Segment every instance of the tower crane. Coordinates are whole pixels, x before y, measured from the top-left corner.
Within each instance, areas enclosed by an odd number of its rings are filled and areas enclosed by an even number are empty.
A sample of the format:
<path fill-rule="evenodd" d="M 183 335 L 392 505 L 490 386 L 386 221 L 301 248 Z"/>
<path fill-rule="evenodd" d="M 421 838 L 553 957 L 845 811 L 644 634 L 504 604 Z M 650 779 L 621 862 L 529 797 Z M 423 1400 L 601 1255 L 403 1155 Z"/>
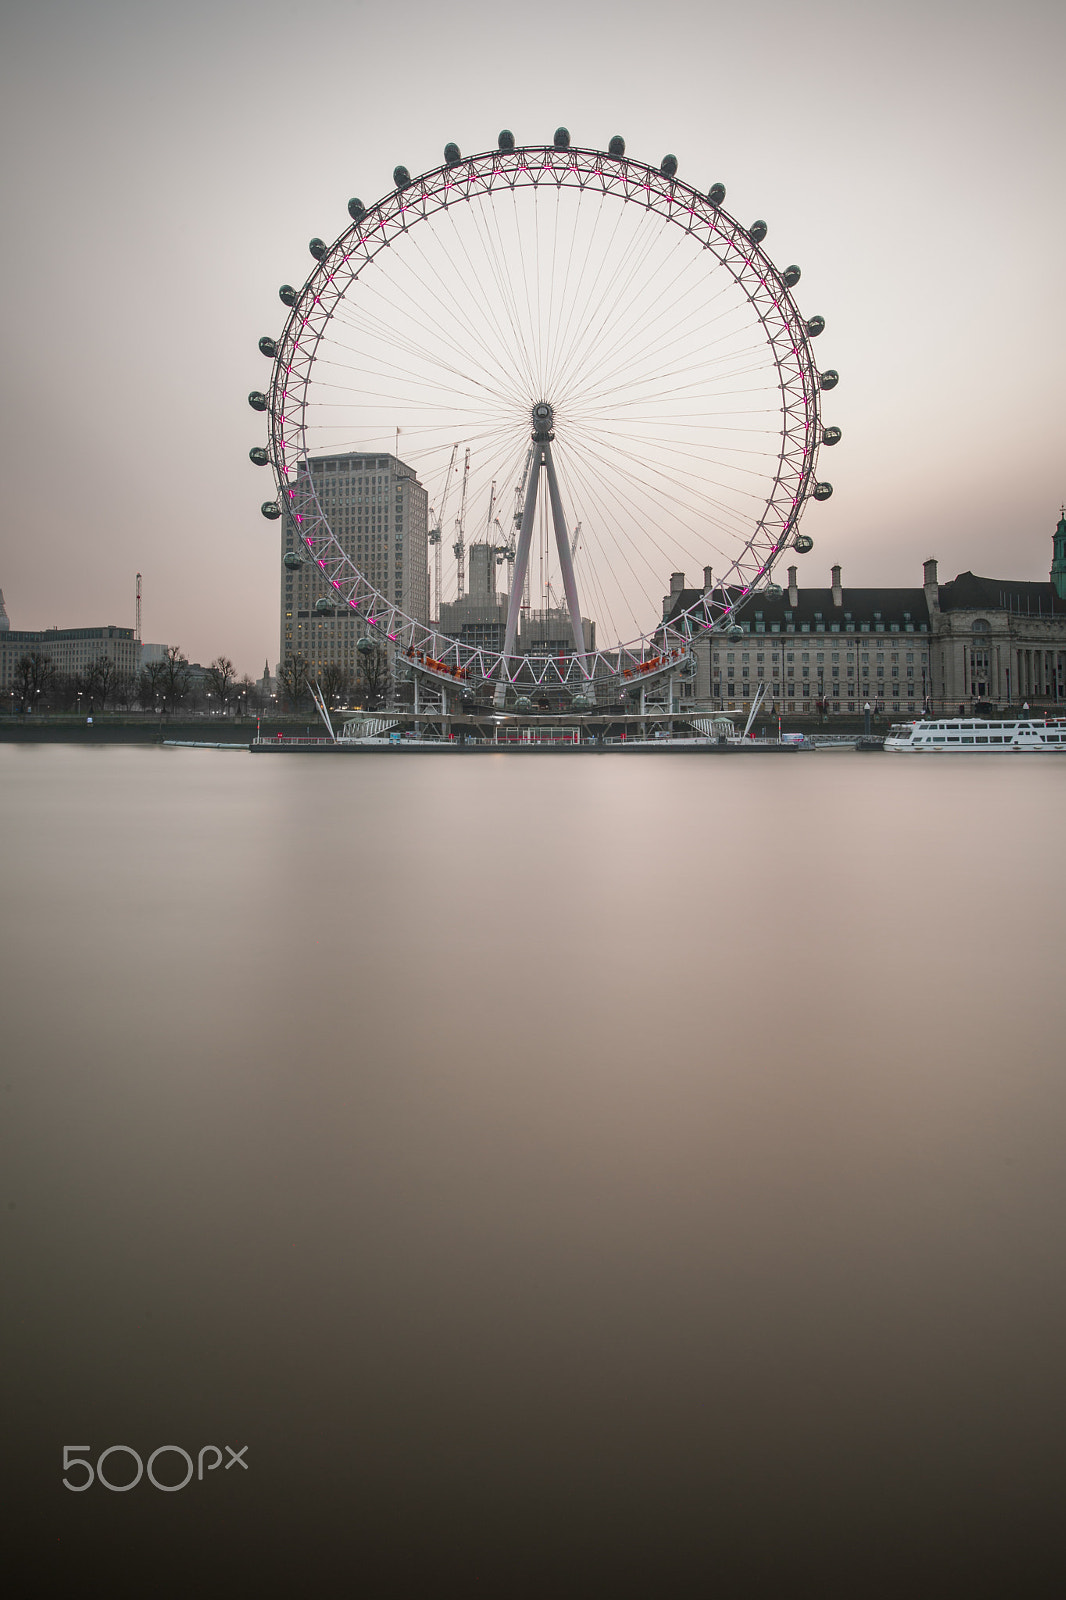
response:
<path fill-rule="evenodd" d="M 458 598 L 462 598 L 465 591 L 465 521 L 470 462 L 470 448 L 466 447 L 460 512 L 456 519 L 456 540 L 452 548 L 457 561 L 457 590 Z"/>
<path fill-rule="evenodd" d="M 514 539 L 509 537 L 502 525 L 500 518 L 496 516 L 493 520 L 493 528 L 495 535 L 499 542 L 493 544 L 492 553 L 496 560 L 496 564 L 500 565 L 505 559 L 511 567 L 514 563 L 516 552 Z"/>
<path fill-rule="evenodd" d="M 437 619 L 439 622 L 442 581 L 442 525 L 449 491 L 455 467 L 459 445 L 457 441 L 453 447 L 442 492 L 440 517 L 436 517 L 431 507 L 430 514 L 431 527 L 428 534 L 428 542 L 434 549 L 434 593 Z"/>
<path fill-rule="evenodd" d="M 512 536 L 512 550 L 514 547 L 514 540 L 521 525 L 524 511 L 526 485 L 529 479 L 529 473 L 533 455 L 533 446 L 531 445 L 528 451 L 520 483 L 515 490 L 515 507 L 513 523 L 515 532 Z M 529 587 L 529 571 L 527 566 L 523 582 L 523 594 L 521 598 L 521 605 L 528 610 L 530 604 Z M 510 563 L 514 558 L 508 557 Z"/>
<path fill-rule="evenodd" d="M 571 543 L 571 558 L 575 557 L 577 552 L 582 525 L 581 521 L 577 521 L 573 531 Z"/>

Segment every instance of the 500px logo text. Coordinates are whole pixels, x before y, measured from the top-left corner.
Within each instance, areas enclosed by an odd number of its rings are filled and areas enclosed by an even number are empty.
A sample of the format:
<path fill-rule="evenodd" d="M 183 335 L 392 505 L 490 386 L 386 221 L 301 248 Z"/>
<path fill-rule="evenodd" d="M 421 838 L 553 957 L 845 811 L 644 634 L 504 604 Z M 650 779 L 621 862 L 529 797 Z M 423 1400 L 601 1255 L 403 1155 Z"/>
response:
<path fill-rule="evenodd" d="M 82 1481 L 73 1481 L 65 1475 L 62 1480 L 64 1487 L 73 1492 L 84 1492 L 97 1482 L 111 1492 L 126 1492 L 137 1486 L 145 1475 L 154 1487 L 163 1492 L 176 1492 L 186 1487 L 195 1475 L 199 1482 L 204 1478 L 206 1457 L 206 1471 L 215 1471 L 223 1462 L 222 1448 L 213 1444 L 202 1447 L 197 1454 L 195 1466 L 192 1456 L 183 1448 L 174 1444 L 158 1446 L 148 1458 L 146 1466 L 138 1452 L 128 1445 L 118 1444 L 106 1448 L 99 1453 L 94 1466 L 89 1457 L 92 1447 L 65 1445 L 63 1449 L 63 1470 L 69 1474 L 81 1468 Z M 180 1457 L 183 1474 L 177 1482 L 167 1482 L 157 1469 L 157 1462 L 168 1456 Z M 108 1459 L 116 1456 L 132 1458 L 134 1474 L 128 1481 L 115 1481 L 107 1474 L 112 1471 L 115 1477 L 124 1476 L 117 1461 L 109 1468 Z M 238 1450 L 223 1446 L 230 1459 L 224 1463 L 226 1471 L 239 1464 L 243 1470 L 248 1471 L 248 1464 L 244 1457 L 249 1447 L 245 1445 Z M 175 1464 L 170 1462 L 166 1477 L 174 1476 Z"/>

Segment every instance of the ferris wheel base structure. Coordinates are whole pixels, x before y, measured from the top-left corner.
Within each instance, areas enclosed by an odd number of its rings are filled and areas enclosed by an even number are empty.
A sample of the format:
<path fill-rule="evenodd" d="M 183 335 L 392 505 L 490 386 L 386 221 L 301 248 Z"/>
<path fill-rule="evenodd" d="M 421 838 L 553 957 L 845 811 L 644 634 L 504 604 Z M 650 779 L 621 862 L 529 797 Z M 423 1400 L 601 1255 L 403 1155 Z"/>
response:
<path fill-rule="evenodd" d="M 381 645 L 395 664 L 410 667 L 415 683 L 452 700 L 487 693 L 494 711 L 532 712 L 537 696 L 566 697 L 574 713 L 596 714 L 630 692 L 643 699 L 651 686 L 692 669 L 692 641 L 706 632 L 736 632 L 737 615 L 762 592 L 779 593 L 772 581 L 774 563 L 786 548 L 806 554 L 814 540 L 798 530 L 809 500 L 827 501 L 831 485 L 817 478 L 817 453 L 840 440 L 840 428 L 821 426 L 821 395 L 836 386 L 838 373 L 818 370 L 810 342 L 824 331 L 824 317 L 803 317 L 793 295 L 801 270 L 776 267 L 763 248 L 768 226 L 761 220 L 744 227 L 726 211 L 724 185 L 714 182 L 704 193 L 677 177 L 677 159 L 667 155 L 656 169 L 625 155 L 625 141 L 615 134 L 606 150 L 572 146 L 566 128 L 558 128 L 550 145 L 519 145 L 505 129 L 494 149 L 466 158 L 448 143 L 443 165 L 417 176 L 398 165 L 393 189 L 372 205 L 349 201 L 350 222 L 331 244 L 313 238 L 309 247 L 315 264 L 300 290 L 283 284 L 279 296 L 289 313 L 281 337 L 263 336 L 258 349 L 273 363 L 267 392 L 251 391 L 251 409 L 269 415 L 269 440 L 248 452 L 255 466 L 270 466 L 278 484 L 275 499 L 262 502 L 262 515 L 293 531 L 284 564 L 314 567 L 323 595 L 315 609 L 333 608 L 358 623 L 360 649 Z M 321 420 L 349 403 L 363 430 L 390 407 L 414 406 L 416 392 L 432 391 L 424 370 L 411 365 L 417 345 L 401 308 L 393 327 L 365 297 L 390 280 L 411 236 L 448 234 L 465 210 L 476 214 L 487 235 L 501 212 L 521 202 L 557 215 L 562 196 L 580 217 L 583 207 L 636 209 L 648 240 L 660 233 L 683 236 L 689 263 L 706 263 L 703 319 L 674 310 L 669 341 L 654 347 L 655 370 L 637 336 L 663 320 L 656 308 L 633 327 L 634 363 L 644 350 L 643 388 L 617 363 L 595 375 L 600 406 L 596 428 L 588 423 L 588 383 L 568 386 L 564 333 L 574 327 L 596 355 L 600 304 L 613 305 L 628 280 L 606 274 L 600 301 L 574 290 L 569 263 L 560 291 L 571 293 L 566 319 L 550 302 L 541 352 L 541 300 L 529 302 L 539 367 L 526 349 L 524 378 L 504 394 L 509 362 L 521 366 L 516 351 L 499 350 L 499 429 L 514 425 L 524 403 L 523 479 L 502 649 L 447 635 L 429 617 L 409 614 L 349 523 L 335 525 L 310 468 L 341 423 Z M 635 403 L 618 398 L 625 384 L 661 409 L 644 422 L 651 440 L 669 441 L 677 394 L 695 392 L 706 413 L 682 440 L 659 444 L 678 465 L 677 480 L 689 499 L 662 493 L 659 482 L 631 518 L 650 542 L 639 554 L 649 570 L 670 516 L 691 541 L 705 539 L 704 555 L 733 540 L 733 559 L 718 567 L 719 582 L 663 621 L 610 647 L 588 649 L 578 581 L 603 598 L 603 572 L 596 574 L 586 511 L 572 504 L 595 449 L 609 436 L 603 417 L 625 420 Z M 539 505 L 544 566 L 549 515 L 572 649 L 539 655 L 516 652 Z M 455 326 L 444 328 L 448 360 L 439 359 L 441 412 L 457 394 L 469 411 L 473 377 L 464 391 L 454 377 L 455 363 L 478 344 L 488 349 L 491 316 L 456 312 Z M 757 471 L 745 464 L 745 446 L 728 443 L 730 430 L 753 432 L 751 394 L 774 395 L 774 423 L 761 430 L 778 441 L 746 452 L 760 457 Z M 632 502 L 645 477 L 661 469 L 627 457 L 623 427 L 610 505 Z M 514 272 L 504 285 L 515 329 L 521 319 L 516 286 L 527 279 L 529 240 L 512 261 L 492 257 L 493 270 Z M 714 308 L 725 294 L 751 343 L 741 347 L 737 332 L 712 343 Z M 462 426 L 463 407 L 433 424 L 453 439 Z M 586 526 L 580 571 L 575 563 L 576 526 Z M 361 370 L 356 359 L 367 337 L 378 341 Z M 569 451 L 564 485 L 552 443 Z M 457 529 L 461 597 L 463 529 Z M 424 435 L 433 418 L 421 400 Z M 565 502 L 576 520 L 572 544 Z M 651 374 L 661 379 L 661 392 L 649 388 Z"/>

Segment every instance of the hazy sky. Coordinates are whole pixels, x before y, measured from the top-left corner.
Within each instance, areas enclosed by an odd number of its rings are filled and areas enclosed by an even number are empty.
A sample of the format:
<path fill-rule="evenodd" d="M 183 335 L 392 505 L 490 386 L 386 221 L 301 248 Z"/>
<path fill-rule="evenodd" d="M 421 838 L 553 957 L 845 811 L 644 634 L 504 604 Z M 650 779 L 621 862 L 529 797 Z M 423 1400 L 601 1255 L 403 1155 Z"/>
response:
<path fill-rule="evenodd" d="M 631 155 L 656 163 L 670 150 L 697 187 L 722 179 L 734 215 L 767 218 L 772 258 L 802 264 L 801 308 L 827 318 L 817 357 L 842 373 L 831 410 L 845 441 L 823 461 L 837 493 L 804 520 L 817 542 L 800 579 L 823 585 L 835 560 L 850 583 L 920 583 L 922 559 L 937 555 L 943 578 L 963 569 L 1032 579 L 1046 576 L 1066 472 L 1062 392 L 1064 219 L 1061 65 L 1066 51 L 1066 10 L 1054 3 L 797 4 L 776 0 L 749 10 L 685 3 L 659 8 L 610 3 L 509 9 L 490 2 L 396 8 L 315 0 L 189 0 L 180 6 L 147 0 L 8 0 L 0 36 L 0 116 L 3 128 L 3 532 L 0 577 L 13 627 L 132 622 L 135 571 L 145 574 L 144 633 L 206 661 L 222 650 L 254 672 L 278 655 L 278 531 L 259 516 L 264 477 L 246 459 L 263 430 L 244 398 L 269 375 L 255 340 L 283 324 L 277 284 L 307 276 L 311 235 L 332 239 L 347 222 L 347 198 L 379 199 L 400 161 L 416 172 L 438 164 L 448 139 L 472 154 L 509 126 L 521 142 L 547 141 L 563 121 L 577 143 L 602 147 L 620 131 Z"/>

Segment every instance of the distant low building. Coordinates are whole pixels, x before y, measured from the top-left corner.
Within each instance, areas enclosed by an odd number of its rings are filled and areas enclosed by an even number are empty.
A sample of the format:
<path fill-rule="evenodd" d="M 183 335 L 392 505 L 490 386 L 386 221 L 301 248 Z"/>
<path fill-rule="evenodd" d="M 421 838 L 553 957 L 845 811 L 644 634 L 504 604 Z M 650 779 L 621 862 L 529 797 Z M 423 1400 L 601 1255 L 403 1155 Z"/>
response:
<path fill-rule="evenodd" d="M 481 648 L 491 653 L 502 652 L 505 642 L 509 595 L 496 589 L 497 552 L 493 544 L 476 542 L 469 546 L 469 591 L 462 598 L 441 604 L 438 624 L 440 633 L 473 648 Z M 564 608 L 537 610 L 522 607 L 518 618 L 515 649 L 517 655 L 552 655 L 573 653 L 574 641 L 569 612 Z M 582 617 L 585 650 L 595 651 L 595 621 Z"/>
<path fill-rule="evenodd" d="M 40 652 L 48 656 L 58 673 L 73 675 L 83 670 L 101 655 L 109 658 L 120 671 L 135 673 L 139 670 L 141 646 L 135 638 L 133 629 L 108 625 L 100 627 L 34 630 L 0 629 L 0 689 L 9 690 L 14 682 L 18 661 L 29 653 Z"/>
<path fill-rule="evenodd" d="M 502 651 L 505 639 L 508 607 L 508 593 L 498 593 L 496 586 L 496 559 L 494 546 L 485 542 L 474 542 L 468 548 L 469 590 L 462 597 L 450 602 L 441 601 L 437 626 L 442 634 L 475 648 L 479 647 L 491 652 Z"/>
<path fill-rule="evenodd" d="M 675 708 L 749 709 L 761 685 L 766 713 L 861 713 L 865 705 L 891 715 L 960 714 L 1027 705 L 1035 712 L 1066 712 L 1066 511 L 1056 530 L 1050 582 L 981 578 L 968 571 L 941 585 L 935 559 L 925 563 L 921 588 L 844 588 L 839 565 L 832 568 L 829 588 L 800 588 L 796 565 L 788 568 L 788 587 L 776 594 L 756 593 L 738 615 L 736 636 L 692 630 L 697 677 L 689 684 L 678 679 L 671 690 Z M 709 567 L 701 589 L 686 588 L 683 574 L 674 574 L 664 604 L 664 627 L 684 626 L 684 613 L 715 589 Z"/>

